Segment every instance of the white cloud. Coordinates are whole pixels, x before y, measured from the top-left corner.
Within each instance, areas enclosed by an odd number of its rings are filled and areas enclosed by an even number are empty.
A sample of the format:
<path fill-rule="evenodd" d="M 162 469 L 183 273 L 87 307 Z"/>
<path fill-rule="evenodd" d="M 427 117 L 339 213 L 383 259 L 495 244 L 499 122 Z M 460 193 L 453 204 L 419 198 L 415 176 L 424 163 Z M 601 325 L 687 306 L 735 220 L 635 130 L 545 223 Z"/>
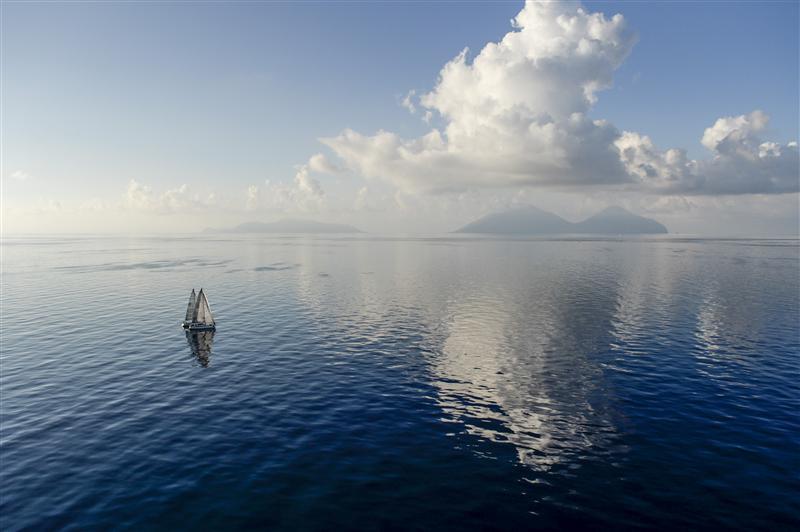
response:
<path fill-rule="evenodd" d="M 62 205 L 60 201 L 51 199 L 46 202 L 46 203 L 42 210 L 51 212 L 54 211 L 59 211 L 62 209 Z"/>
<path fill-rule="evenodd" d="M 302 165 L 298 170 L 295 176 L 294 181 L 297 191 L 304 196 L 316 198 L 321 198 L 324 194 L 323 190 L 319 182 L 311 177 L 308 165 Z"/>
<path fill-rule="evenodd" d="M 330 164 L 321 153 L 311 157 L 308 163 L 299 166 L 293 180 L 289 183 L 280 182 L 274 183 L 267 180 L 262 188 L 252 185 L 248 188 L 246 206 L 248 210 L 262 209 L 280 213 L 307 213 L 319 211 L 325 205 L 325 193 L 319 182 L 310 175 L 312 169 L 329 173 L 339 171 L 337 167 Z"/>
<path fill-rule="evenodd" d="M 488 43 L 470 64 L 466 50 L 444 66 L 434 89 L 418 99 L 427 112 L 438 114 L 447 126 L 441 131 L 435 128 L 421 138 L 406 140 L 383 130 L 369 137 L 347 129 L 339 136 L 322 140 L 352 168 L 367 177 L 386 179 L 408 192 L 425 191 L 460 190 L 470 186 L 503 186 L 542 183 L 613 183 L 629 179 L 612 144 L 619 132 L 608 123 L 589 119 L 586 114 L 595 99 L 595 93 L 611 84 L 613 71 L 621 64 L 636 40 L 620 14 L 608 19 L 602 14 L 589 14 L 575 3 L 529 2 L 513 21 L 516 30 L 509 33 L 498 43 Z"/>
<path fill-rule="evenodd" d="M 377 187 L 363 186 L 356 191 L 352 207 L 352 210 L 356 212 L 367 212 L 380 213 L 383 215 L 391 215 L 403 210 L 403 204 L 401 194 L 385 187 Z"/>
<path fill-rule="evenodd" d="M 201 199 L 199 194 L 190 192 L 188 185 L 184 184 L 176 188 L 169 189 L 160 194 L 154 193 L 151 187 L 140 183 L 134 179 L 130 179 L 124 199 L 124 206 L 131 210 L 148 211 L 160 214 L 168 214 L 193 212 L 216 204 L 214 194 L 209 194 L 205 199 Z"/>
<path fill-rule="evenodd" d="M 412 88 L 406 95 L 401 102 L 401 105 L 409 111 L 410 113 L 415 114 L 416 112 L 416 107 L 412 99 L 416 96 L 416 91 Z"/>
<path fill-rule="evenodd" d="M 370 193 L 369 188 L 365 186 L 366 187 L 362 187 L 357 191 L 353 206 L 356 211 L 366 211 L 375 210 L 371 203 Z"/>
<path fill-rule="evenodd" d="M 78 205 L 78 210 L 84 212 L 101 212 L 107 210 L 111 208 L 107 202 L 99 198 L 89 198 Z"/>
<path fill-rule="evenodd" d="M 154 205 L 152 188 L 142 184 L 133 179 L 132 178 L 129 182 L 126 193 L 126 205 L 131 208 L 135 209 L 150 210 Z"/>
<path fill-rule="evenodd" d="M 259 187 L 256 185 L 249 185 L 246 194 L 246 210 L 253 210 L 258 207 L 259 195 Z"/>
<path fill-rule="evenodd" d="M 191 200 L 188 196 L 188 187 L 186 184 L 182 184 L 181 186 L 175 189 L 170 189 L 164 192 L 161 198 L 161 208 L 167 212 L 176 212 L 186 207 Z"/>
<path fill-rule="evenodd" d="M 660 151 L 647 136 L 633 132 L 621 132 L 607 121 L 590 119 L 587 115 L 600 90 L 611 86 L 614 71 L 622 64 L 636 40 L 619 13 L 609 18 L 599 13 L 589 13 L 576 2 L 529 1 L 512 22 L 514 28 L 497 43 L 488 43 L 470 63 L 466 49 L 443 67 L 434 90 L 419 97 L 425 123 L 438 114 L 444 126 L 412 140 L 386 130 L 368 136 L 346 128 L 336 137 L 320 139 L 351 169 L 369 179 L 382 179 L 406 193 L 460 191 L 478 187 L 488 188 L 548 185 L 564 188 L 588 185 L 619 185 L 623 188 L 661 194 L 725 194 L 797 192 L 798 188 L 797 145 L 763 142 L 757 136 L 769 119 L 760 111 L 737 117 L 722 118 L 705 131 L 701 141 L 711 152 L 710 160 L 690 160 L 683 149 Z M 410 91 L 401 103 L 415 113 L 415 91 Z"/>
<path fill-rule="evenodd" d="M 701 143 L 713 153 L 709 160 L 689 160 L 683 150 L 672 149 L 663 152 L 658 150 L 648 137 L 629 132 L 623 133 L 615 144 L 628 171 L 638 179 L 642 188 L 666 194 L 762 194 L 796 192 L 800 189 L 799 160 L 797 142 L 791 142 L 784 145 L 772 142 L 763 142 L 757 134 L 767 126 L 769 116 L 757 110 L 747 115 L 721 118 L 703 132 Z"/>
<path fill-rule="evenodd" d="M 244 194 L 244 210 L 242 206 L 242 196 L 223 196 L 218 198 L 214 191 L 203 196 L 193 190 L 186 184 L 157 193 L 151 187 L 133 179 L 129 181 L 122 205 L 129 210 L 161 214 L 194 213 L 212 207 L 228 212 L 257 211 L 264 210 L 276 213 L 305 213 L 318 212 L 325 204 L 325 192 L 318 180 L 312 177 L 311 172 L 328 173 L 339 173 L 343 169 L 330 161 L 322 154 L 316 154 L 305 164 L 298 166 L 293 179 L 289 182 L 271 182 L 267 179 L 263 185 L 249 185 Z"/>
<path fill-rule="evenodd" d="M 10 174 L 11 178 L 18 181 L 25 181 L 29 180 L 31 176 L 27 173 L 21 170 L 17 170 Z"/>
<path fill-rule="evenodd" d="M 320 173 L 331 174 L 335 174 L 343 172 L 344 170 L 341 166 L 337 165 L 331 161 L 322 153 L 318 153 L 312 156 L 311 156 L 307 164 L 309 170 Z"/>
<path fill-rule="evenodd" d="M 727 117 L 718 119 L 713 126 L 706 129 L 701 140 L 702 145 L 712 151 L 729 152 L 731 147 L 735 150 L 740 147 L 746 147 L 754 138 L 755 133 L 764 129 L 770 118 L 761 111 L 757 110 L 749 114 L 735 117 Z M 748 149 L 743 155 L 749 153 L 753 149 Z"/>

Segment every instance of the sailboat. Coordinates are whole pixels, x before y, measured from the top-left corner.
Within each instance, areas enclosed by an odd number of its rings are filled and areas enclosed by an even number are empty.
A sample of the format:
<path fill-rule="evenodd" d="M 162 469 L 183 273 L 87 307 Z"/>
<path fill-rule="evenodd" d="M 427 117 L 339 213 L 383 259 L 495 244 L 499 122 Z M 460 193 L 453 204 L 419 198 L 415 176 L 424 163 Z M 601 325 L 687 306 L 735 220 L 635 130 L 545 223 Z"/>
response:
<path fill-rule="evenodd" d="M 201 287 L 200 292 L 196 294 L 194 289 L 192 289 L 187 307 L 185 318 L 181 325 L 186 329 L 192 331 L 200 331 L 215 330 L 215 322 L 206 295 Z"/>

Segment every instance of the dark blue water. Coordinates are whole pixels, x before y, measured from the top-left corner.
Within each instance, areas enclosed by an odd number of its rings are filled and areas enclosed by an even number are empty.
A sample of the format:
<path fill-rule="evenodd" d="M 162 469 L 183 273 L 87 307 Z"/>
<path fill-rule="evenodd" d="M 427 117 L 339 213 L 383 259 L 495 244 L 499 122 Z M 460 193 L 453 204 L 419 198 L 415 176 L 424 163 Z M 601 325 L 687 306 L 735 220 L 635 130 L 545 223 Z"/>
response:
<path fill-rule="evenodd" d="M 264 237 L 202 238 L 7 238 L 2 245 L 2 358 L 0 362 L 0 529 L 70 529 L 282 528 L 287 529 L 491 529 L 576 527 L 689 529 L 783 529 L 800 526 L 800 256 L 796 240 L 539 240 Z M 206 289 L 219 326 L 215 335 L 187 337 L 179 325 L 191 287 Z"/>

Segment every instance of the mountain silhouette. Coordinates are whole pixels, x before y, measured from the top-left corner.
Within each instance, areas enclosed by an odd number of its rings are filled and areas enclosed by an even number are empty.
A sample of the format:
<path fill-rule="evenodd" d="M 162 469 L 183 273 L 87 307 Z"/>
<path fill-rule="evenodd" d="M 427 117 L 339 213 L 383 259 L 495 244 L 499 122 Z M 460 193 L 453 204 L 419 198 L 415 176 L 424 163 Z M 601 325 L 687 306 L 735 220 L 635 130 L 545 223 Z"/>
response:
<path fill-rule="evenodd" d="M 505 234 L 663 234 L 668 232 L 666 227 L 654 220 L 636 215 L 620 207 L 610 207 L 581 222 L 572 223 L 554 214 L 532 206 L 523 206 L 506 211 L 487 215 L 458 229 L 457 233 Z"/>
<path fill-rule="evenodd" d="M 668 232 L 667 228 L 655 220 L 636 215 L 620 207 L 612 206 L 579 223 L 574 224 L 575 232 L 585 234 L 663 234 Z"/>

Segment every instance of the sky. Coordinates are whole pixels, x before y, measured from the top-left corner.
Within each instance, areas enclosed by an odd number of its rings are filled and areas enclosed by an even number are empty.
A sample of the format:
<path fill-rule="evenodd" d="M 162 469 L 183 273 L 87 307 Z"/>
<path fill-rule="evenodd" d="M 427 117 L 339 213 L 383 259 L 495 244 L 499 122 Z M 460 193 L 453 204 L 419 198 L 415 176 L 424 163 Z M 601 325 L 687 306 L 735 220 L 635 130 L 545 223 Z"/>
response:
<path fill-rule="evenodd" d="M 1 3 L 2 113 L 2 224 L 4 233 L 105 232 L 189 232 L 253 221 L 299 218 L 352 224 L 364 230 L 390 233 L 447 232 L 490 212 L 525 204 L 535 205 L 576 221 L 612 204 L 658 220 L 678 234 L 779 236 L 799 233 L 798 120 L 798 2 L 374 2 L 148 2 L 6 2 Z"/>

